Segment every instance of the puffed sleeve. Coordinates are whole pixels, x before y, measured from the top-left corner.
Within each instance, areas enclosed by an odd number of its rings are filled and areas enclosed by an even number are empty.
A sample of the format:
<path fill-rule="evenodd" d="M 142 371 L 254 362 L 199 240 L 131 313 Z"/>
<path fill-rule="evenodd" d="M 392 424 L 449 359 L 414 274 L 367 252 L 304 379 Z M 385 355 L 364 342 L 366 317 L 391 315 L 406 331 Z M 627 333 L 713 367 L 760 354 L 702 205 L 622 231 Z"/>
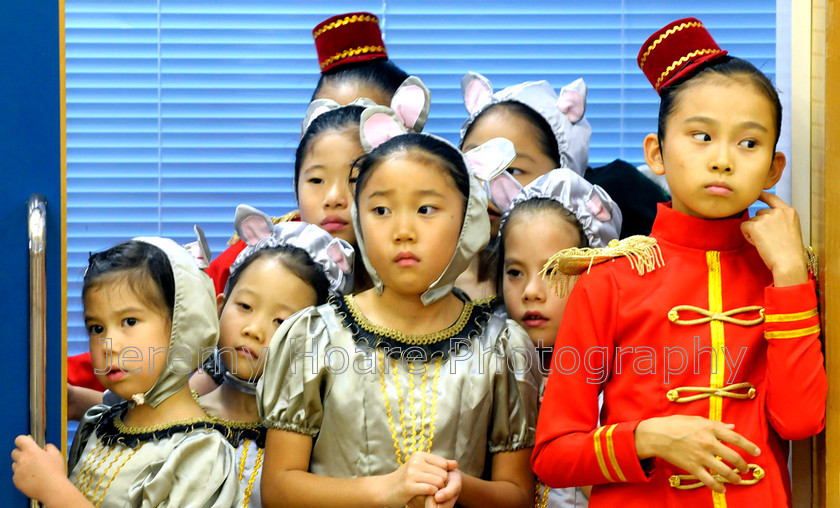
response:
<path fill-rule="evenodd" d="M 195 431 L 172 438 L 171 449 L 159 454 L 157 459 L 150 461 L 136 482 L 129 488 L 127 505 L 141 507 L 173 507 L 192 506 L 229 508 L 241 499 L 241 491 L 237 478 L 234 451 L 221 434 L 214 431 Z M 143 452 L 143 446 L 161 446 L 153 442 L 144 444 L 137 452 Z"/>
<path fill-rule="evenodd" d="M 325 351 L 330 342 L 330 334 L 321 311 L 330 311 L 329 304 L 305 309 L 285 320 L 275 333 L 271 341 L 264 371 L 257 387 L 257 403 L 260 416 L 266 428 L 290 431 L 314 437 L 319 433 L 323 417 L 323 398 L 328 391 L 331 381 L 325 360 Z"/>
<path fill-rule="evenodd" d="M 488 445 L 490 453 L 507 452 L 534 446 L 540 381 L 538 358 L 534 345 L 525 331 L 516 322 L 493 316 L 488 324 L 487 329 L 493 329 L 493 321 L 498 321 L 501 328 L 494 343 L 493 352 L 499 356 L 494 363 L 495 373 L 492 418 Z"/>

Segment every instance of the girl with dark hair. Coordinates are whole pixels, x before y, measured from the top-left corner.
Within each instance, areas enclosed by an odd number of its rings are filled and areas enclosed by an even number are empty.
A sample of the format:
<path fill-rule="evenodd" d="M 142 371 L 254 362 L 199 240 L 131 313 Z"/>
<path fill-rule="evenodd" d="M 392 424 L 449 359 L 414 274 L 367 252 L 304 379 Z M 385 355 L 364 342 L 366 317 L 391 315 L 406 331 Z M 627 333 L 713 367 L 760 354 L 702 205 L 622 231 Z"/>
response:
<path fill-rule="evenodd" d="M 533 475 L 528 466 L 538 386 L 534 347 L 516 323 L 493 316 L 488 304 L 475 303 L 453 287 L 456 278 L 489 237 L 486 197 L 467 167 L 483 157 L 484 167 L 509 164 L 512 148 L 505 139 L 507 152 L 491 145 L 465 156 L 443 139 L 423 134 L 399 134 L 412 124 L 386 107 L 368 108 L 361 119 L 362 144 L 371 152 L 360 161 L 354 220 L 362 257 L 375 288 L 304 311 L 283 323 L 272 343 L 266 373 L 258 391 L 260 410 L 268 429 L 265 470 L 262 486 L 264 503 L 277 506 L 454 506 L 532 507 Z"/>
<path fill-rule="evenodd" d="M 591 128 L 584 116 L 587 87 L 581 78 L 561 89 L 559 95 L 547 81 L 531 81 L 509 87 L 494 93 L 491 83 L 484 76 L 470 72 L 462 80 L 462 91 L 466 109 L 470 115 L 461 128 L 461 149 L 467 151 L 493 138 L 503 137 L 512 141 L 517 155 L 508 171 L 522 187 L 555 168 L 567 168 L 582 176 L 587 167 Z M 495 295 L 495 275 L 497 271 L 497 235 L 502 211 L 491 203 L 488 209 L 491 221 L 491 241 L 487 249 L 481 252 L 472 265 L 459 279 L 458 285 L 474 298 L 487 298 Z"/>
<path fill-rule="evenodd" d="M 355 246 L 355 235 L 350 216 L 350 209 L 355 181 L 353 164 L 363 152 L 358 136 L 359 119 L 365 107 L 357 105 L 341 107 L 336 107 L 304 122 L 305 128 L 296 152 L 294 170 L 294 188 L 300 212 L 293 212 L 273 221 L 277 223 L 299 220 L 322 227 L 335 237 L 340 238 Z M 230 271 L 230 266 L 247 244 L 235 235 L 231 246 L 211 262 L 207 272 L 213 280 L 218 295 L 223 293 Z M 365 277 L 355 280 L 363 289 L 367 283 Z"/>
<path fill-rule="evenodd" d="M 236 452 L 236 461 L 243 499 L 237 506 L 261 507 L 260 486 L 266 431 L 257 410 L 256 387 L 262 375 L 267 352 L 274 333 L 284 320 L 304 308 L 325 303 L 329 294 L 341 294 L 352 289 L 352 267 L 354 252 L 351 245 L 316 226 L 300 222 L 289 222 L 273 225 L 268 215 L 241 204 L 236 213 L 236 230 L 248 245 L 239 255 L 231 267 L 232 273 L 224 293 L 217 296 L 220 332 L 217 356 L 210 368 L 220 367 L 222 385 L 197 400 L 204 409 L 223 430 Z"/>
<path fill-rule="evenodd" d="M 113 406 L 97 405 L 85 412 L 70 451 L 67 469 L 60 451 L 50 444 L 43 450 L 28 436 L 19 436 L 12 454 L 15 485 L 25 494 L 50 506 L 176 506 L 197 505 L 230 508 L 239 498 L 233 450 L 190 394 L 188 380 L 203 353 L 215 346 L 219 331 L 211 282 L 184 248 L 165 238 L 139 238 L 91 256 L 82 291 L 93 366 L 100 382 L 124 400 Z"/>
<path fill-rule="evenodd" d="M 542 391 L 550 368 L 553 351 L 565 345 L 556 342 L 558 329 L 564 318 L 566 304 L 573 281 L 563 286 L 552 285 L 550 275 L 542 269 L 556 253 L 569 248 L 606 247 L 610 241 L 617 239 L 623 217 L 618 207 L 602 189 L 589 183 L 571 170 L 559 168 L 548 172 L 524 187 L 507 203 L 503 194 L 492 197 L 505 211 L 500 224 L 498 291 L 505 314 L 523 327 L 536 347 L 540 357 L 540 369 L 543 376 Z M 586 508 L 588 488 L 550 489 L 538 481 L 535 506 L 553 508 Z"/>

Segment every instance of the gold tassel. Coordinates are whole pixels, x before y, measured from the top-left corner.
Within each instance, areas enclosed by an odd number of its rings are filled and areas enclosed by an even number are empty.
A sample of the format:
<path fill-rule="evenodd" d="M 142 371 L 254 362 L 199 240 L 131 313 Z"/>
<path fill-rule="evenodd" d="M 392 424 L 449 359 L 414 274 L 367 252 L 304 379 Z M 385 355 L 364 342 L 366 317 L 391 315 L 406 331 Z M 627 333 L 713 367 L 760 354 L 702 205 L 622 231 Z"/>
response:
<path fill-rule="evenodd" d="M 818 281 L 819 267 L 818 261 L 818 257 L 814 250 L 812 246 L 806 246 L 804 252 L 806 259 L 806 265 L 809 273 L 813 276 L 815 281 Z"/>
<path fill-rule="evenodd" d="M 592 266 L 619 257 L 626 257 L 630 263 L 631 268 L 635 268 L 640 276 L 652 271 L 664 265 L 660 249 L 655 239 L 645 236 L 637 235 L 620 240 L 611 240 L 606 248 L 573 248 L 562 250 L 551 257 L 540 272 L 542 276 L 549 278 L 550 288 L 555 290 L 559 297 L 564 297 L 567 293 L 571 281 L 585 271 L 589 270 Z"/>
<path fill-rule="evenodd" d="M 293 221 L 299 219 L 300 215 L 299 211 L 294 210 L 280 217 L 271 217 L 271 222 L 275 225 L 280 223 Z M 238 233 L 234 232 L 233 236 L 228 240 L 227 245 L 231 246 L 237 243 L 240 239 Z"/>

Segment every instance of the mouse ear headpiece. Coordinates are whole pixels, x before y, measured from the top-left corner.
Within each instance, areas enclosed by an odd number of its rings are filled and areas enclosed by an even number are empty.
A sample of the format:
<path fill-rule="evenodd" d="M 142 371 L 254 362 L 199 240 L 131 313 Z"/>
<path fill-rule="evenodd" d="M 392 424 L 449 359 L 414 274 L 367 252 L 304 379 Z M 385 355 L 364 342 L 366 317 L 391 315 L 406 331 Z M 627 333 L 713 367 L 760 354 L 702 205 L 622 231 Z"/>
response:
<path fill-rule="evenodd" d="M 352 246 L 344 240 L 334 237 L 318 226 L 302 222 L 284 222 L 274 225 L 268 215 L 261 211 L 247 205 L 239 205 L 236 210 L 235 219 L 236 229 L 242 239 L 247 243 L 247 247 L 239 254 L 230 268 L 231 276 L 241 267 L 245 260 L 264 249 L 286 245 L 302 249 L 323 271 L 330 283 L 330 290 L 334 293 L 342 294 L 352 291 L 353 283 L 352 273 L 354 254 Z"/>

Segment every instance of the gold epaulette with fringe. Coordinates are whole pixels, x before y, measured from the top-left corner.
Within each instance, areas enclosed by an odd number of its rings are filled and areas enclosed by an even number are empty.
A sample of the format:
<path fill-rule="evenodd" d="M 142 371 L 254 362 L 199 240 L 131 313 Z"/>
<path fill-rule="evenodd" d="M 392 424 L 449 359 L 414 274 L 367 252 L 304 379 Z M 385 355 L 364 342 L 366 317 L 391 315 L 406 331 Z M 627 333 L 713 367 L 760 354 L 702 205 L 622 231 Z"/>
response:
<path fill-rule="evenodd" d="M 280 223 L 293 221 L 299 219 L 300 215 L 299 210 L 294 210 L 282 216 L 278 217 L 271 217 L 271 222 L 276 225 Z M 228 240 L 227 245 L 231 246 L 237 243 L 240 239 L 238 233 L 234 232 L 233 236 Z"/>
<path fill-rule="evenodd" d="M 635 268 L 640 276 L 652 271 L 664 265 L 661 252 L 655 239 L 647 236 L 636 235 L 620 240 L 611 240 L 606 248 L 575 248 L 565 249 L 552 256 L 546 263 L 540 273 L 544 277 L 548 277 L 550 288 L 555 290 L 558 296 L 562 297 L 568 294 L 569 283 L 571 279 L 590 269 L 594 265 L 613 259 L 626 256 L 632 268 Z"/>

